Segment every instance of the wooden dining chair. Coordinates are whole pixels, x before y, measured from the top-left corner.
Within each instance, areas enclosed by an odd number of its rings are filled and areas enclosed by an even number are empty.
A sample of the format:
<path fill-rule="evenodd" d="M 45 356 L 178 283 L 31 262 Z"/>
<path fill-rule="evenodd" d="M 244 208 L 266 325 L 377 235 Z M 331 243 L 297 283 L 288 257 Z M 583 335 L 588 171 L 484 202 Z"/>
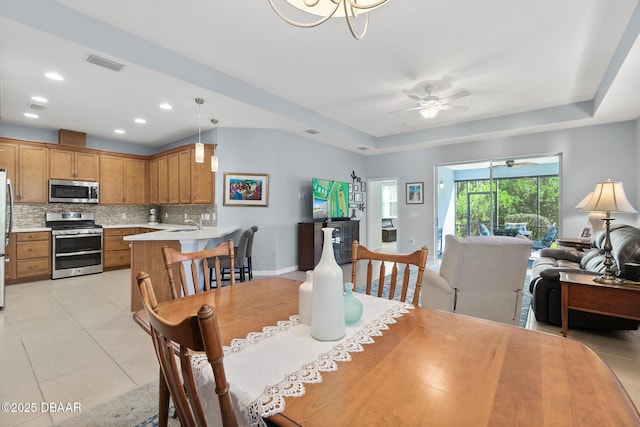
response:
<path fill-rule="evenodd" d="M 223 347 L 217 319 L 214 308 L 205 304 L 194 314 L 186 317 L 178 323 L 168 323 L 154 311 L 158 305 L 149 275 L 141 271 L 137 276 L 137 282 L 142 298 L 143 306 L 149 321 L 152 339 L 161 370 L 182 426 L 206 426 L 207 422 L 201 400 L 213 398 L 210 396 L 202 396 L 198 394 L 191 362 L 192 352 L 205 352 L 214 374 L 215 386 L 223 426 L 238 426 L 223 365 Z"/>
<path fill-rule="evenodd" d="M 210 272 L 215 271 L 215 278 L 217 286 L 221 286 L 221 267 L 220 258 L 225 257 L 232 260 L 235 259 L 233 241 L 231 239 L 213 248 L 195 252 L 180 252 L 166 246 L 162 246 L 162 252 L 167 272 L 172 294 L 172 298 L 177 298 L 195 293 L 211 290 L 212 277 Z M 202 283 L 200 278 L 204 278 L 204 284 L 203 289 L 196 285 Z M 190 282 L 194 284 L 194 290 L 192 291 L 187 287 Z M 235 284 L 235 278 L 233 275 L 230 279 L 230 285 Z M 177 283 L 176 276 L 180 276 L 180 282 Z"/>
<path fill-rule="evenodd" d="M 357 287 L 357 277 L 358 261 L 363 260 L 367 260 L 366 294 L 371 295 L 373 278 L 373 261 L 380 261 L 377 297 L 383 297 L 383 293 L 387 268 L 391 262 L 391 275 L 389 285 L 388 299 L 394 299 L 398 280 L 399 264 L 402 269 L 402 279 L 400 301 L 406 302 L 408 289 L 410 285 L 414 285 L 414 291 L 411 303 L 417 307 L 419 299 L 422 282 L 422 278 L 426 264 L 428 252 L 428 248 L 424 245 L 421 249 L 409 254 L 391 254 L 372 251 L 362 245 L 355 239 L 352 244 L 352 269 L 351 282 Z M 417 274 L 414 275 L 415 281 L 411 277 L 411 265 L 417 267 Z"/>

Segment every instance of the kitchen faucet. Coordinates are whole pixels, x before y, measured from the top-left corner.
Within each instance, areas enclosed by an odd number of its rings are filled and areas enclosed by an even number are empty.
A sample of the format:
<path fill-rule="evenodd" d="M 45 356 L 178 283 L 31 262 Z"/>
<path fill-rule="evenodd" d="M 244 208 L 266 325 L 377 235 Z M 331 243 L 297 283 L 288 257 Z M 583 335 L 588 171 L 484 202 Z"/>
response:
<path fill-rule="evenodd" d="M 189 223 L 193 224 L 197 226 L 198 230 L 202 230 L 203 229 L 202 220 L 203 219 L 199 219 L 199 222 L 194 221 L 196 220 L 189 219 L 185 219 L 184 223 Z"/>

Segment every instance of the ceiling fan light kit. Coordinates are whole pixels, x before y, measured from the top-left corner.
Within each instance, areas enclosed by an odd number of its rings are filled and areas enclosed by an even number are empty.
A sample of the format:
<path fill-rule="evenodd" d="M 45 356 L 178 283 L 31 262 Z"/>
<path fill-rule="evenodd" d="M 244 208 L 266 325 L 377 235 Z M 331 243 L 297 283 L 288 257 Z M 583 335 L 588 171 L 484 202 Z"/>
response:
<path fill-rule="evenodd" d="M 308 28 L 318 26 L 333 17 L 342 17 L 346 18 L 348 27 L 353 37 L 359 40 L 363 38 L 366 33 L 368 26 L 369 12 L 381 6 L 390 0 L 269 0 L 270 6 L 279 17 L 289 24 L 297 27 Z M 312 20 L 304 22 L 288 17 L 284 10 L 292 7 L 302 12 Z M 355 29 L 353 21 L 361 15 L 363 15 L 364 23 L 361 31 L 359 32 Z M 282 3 L 285 7 L 281 8 L 276 6 L 276 2 Z"/>
<path fill-rule="evenodd" d="M 412 93 L 406 94 L 409 98 L 415 101 L 418 101 L 419 105 L 408 109 L 401 110 L 398 112 L 414 111 L 418 111 L 423 118 L 428 119 L 434 118 L 443 110 L 453 110 L 464 111 L 468 110 L 468 107 L 452 105 L 449 104 L 449 102 L 471 95 L 468 91 L 464 90 L 442 98 L 431 94 L 433 87 L 428 85 L 424 87 L 427 96 L 420 96 Z"/>
<path fill-rule="evenodd" d="M 441 106 L 436 104 L 437 105 L 427 105 L 418 112 L 426 119 L 428 119 L 435 118 L 440 111 L 441 110 Z"/>

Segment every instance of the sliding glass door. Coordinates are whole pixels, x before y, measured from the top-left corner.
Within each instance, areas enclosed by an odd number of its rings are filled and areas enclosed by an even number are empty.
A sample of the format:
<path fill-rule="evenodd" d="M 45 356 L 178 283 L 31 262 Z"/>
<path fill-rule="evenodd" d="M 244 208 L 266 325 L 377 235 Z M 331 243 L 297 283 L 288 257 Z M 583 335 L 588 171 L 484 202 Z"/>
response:
<path fill-rule="evenodd" d="M 437 165 L 437 199 L 438 237 L 448 234 L 463 236 L 489 234 L 502 234 L 504 230 L 517 227 L 520 233 L 537 240 L 546 230 L 549 225 L 559 223 L 560 154 L 512 159 L 499 159 L 487 161 Z M 441 242 L 436 242 L 439 248 Z"/>

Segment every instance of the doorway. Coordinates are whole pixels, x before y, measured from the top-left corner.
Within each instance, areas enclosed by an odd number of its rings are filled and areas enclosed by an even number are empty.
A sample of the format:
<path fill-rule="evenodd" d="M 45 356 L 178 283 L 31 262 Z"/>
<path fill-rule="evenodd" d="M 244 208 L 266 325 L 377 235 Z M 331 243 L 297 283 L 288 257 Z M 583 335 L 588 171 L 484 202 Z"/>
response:
<path fill-rule="evenodd" d="M 398 253 L 398 237 L 400 233 L 400 225 L 398 222 L 398 180 L 394 178 L 367 179 L 368 190 L 367 213 L 367 245 L 371 250 L 388 253 Z"/>

